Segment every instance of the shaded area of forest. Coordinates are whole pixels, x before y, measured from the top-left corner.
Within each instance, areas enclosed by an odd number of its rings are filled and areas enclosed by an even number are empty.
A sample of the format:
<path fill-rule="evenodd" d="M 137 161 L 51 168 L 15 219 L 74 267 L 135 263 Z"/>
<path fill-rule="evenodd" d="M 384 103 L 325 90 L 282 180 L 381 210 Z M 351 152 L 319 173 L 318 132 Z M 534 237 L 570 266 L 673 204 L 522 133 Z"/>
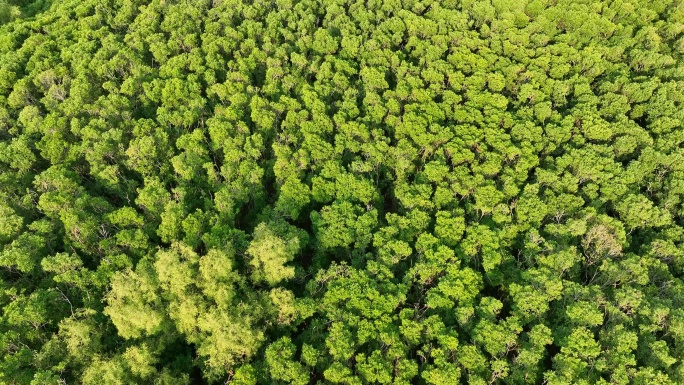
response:
<path fill-rule="evenodd" d="M 0 26 L 15 20 L 25 18 L 29 18 L 34 16 L 49 9 L 52 1 L 48 0 L 37 0 L 33 1 L 15 0 L 0 0 Z"/>

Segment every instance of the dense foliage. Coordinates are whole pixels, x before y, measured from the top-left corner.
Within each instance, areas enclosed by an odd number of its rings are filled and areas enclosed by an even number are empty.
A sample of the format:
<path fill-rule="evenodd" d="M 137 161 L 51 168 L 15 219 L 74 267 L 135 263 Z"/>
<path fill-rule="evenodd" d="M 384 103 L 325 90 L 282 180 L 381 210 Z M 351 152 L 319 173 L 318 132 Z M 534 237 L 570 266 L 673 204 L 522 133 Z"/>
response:
<path fill-rule="evenodd" d="M 461 0 L 74 0 L 25 2 L 0 0 L 0 384 L 472 384 L 684 384 L 684 3 L 680 0 Z"/>

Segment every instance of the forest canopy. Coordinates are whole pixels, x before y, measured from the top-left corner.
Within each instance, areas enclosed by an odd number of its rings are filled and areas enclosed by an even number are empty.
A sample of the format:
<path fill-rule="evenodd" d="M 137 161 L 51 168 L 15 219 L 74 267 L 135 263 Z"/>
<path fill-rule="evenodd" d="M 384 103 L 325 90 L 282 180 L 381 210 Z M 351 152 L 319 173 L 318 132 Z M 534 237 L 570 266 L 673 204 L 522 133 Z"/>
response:
<path fill-rule="evenodd" d="M 169 385 L 196 384 L 427 384 L 684 385 L 684 2 L 677 0 L 44 0 L 33 2 L 0 0 L 0 384 Z"/>

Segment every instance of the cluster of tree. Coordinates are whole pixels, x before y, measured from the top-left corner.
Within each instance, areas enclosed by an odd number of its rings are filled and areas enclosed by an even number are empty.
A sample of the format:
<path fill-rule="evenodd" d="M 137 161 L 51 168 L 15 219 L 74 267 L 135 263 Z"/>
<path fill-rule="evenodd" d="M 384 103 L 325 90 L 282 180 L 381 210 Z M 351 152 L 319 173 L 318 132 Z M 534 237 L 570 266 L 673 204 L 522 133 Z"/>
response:
<path fill-rule="evenodd" d="M 684 3 L 680 0 L 75 0 L 23 2 L 0 0 L 0 383 L 5 384 L 348 384 L 545 384 L 663 385 L 684 383 Z"/>
<path fill-rule="evenodd" d="M 30 17 L 48 8 L 50 4 L 50 0 L 0 0 L 0 26 L 3 24 L 8 23 L 22 17 Z"/>

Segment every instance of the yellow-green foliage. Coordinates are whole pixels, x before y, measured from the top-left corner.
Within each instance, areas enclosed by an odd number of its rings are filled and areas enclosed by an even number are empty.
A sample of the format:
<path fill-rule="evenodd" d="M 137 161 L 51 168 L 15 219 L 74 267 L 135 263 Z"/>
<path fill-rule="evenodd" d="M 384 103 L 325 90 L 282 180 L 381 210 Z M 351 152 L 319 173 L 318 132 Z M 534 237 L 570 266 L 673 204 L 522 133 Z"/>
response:
<path fill-rule="evenodd" d="M 464 384 L 684 384 L 684 3 L 678 0 L 83 0 L 0 0 L 0 384 Z"/>

